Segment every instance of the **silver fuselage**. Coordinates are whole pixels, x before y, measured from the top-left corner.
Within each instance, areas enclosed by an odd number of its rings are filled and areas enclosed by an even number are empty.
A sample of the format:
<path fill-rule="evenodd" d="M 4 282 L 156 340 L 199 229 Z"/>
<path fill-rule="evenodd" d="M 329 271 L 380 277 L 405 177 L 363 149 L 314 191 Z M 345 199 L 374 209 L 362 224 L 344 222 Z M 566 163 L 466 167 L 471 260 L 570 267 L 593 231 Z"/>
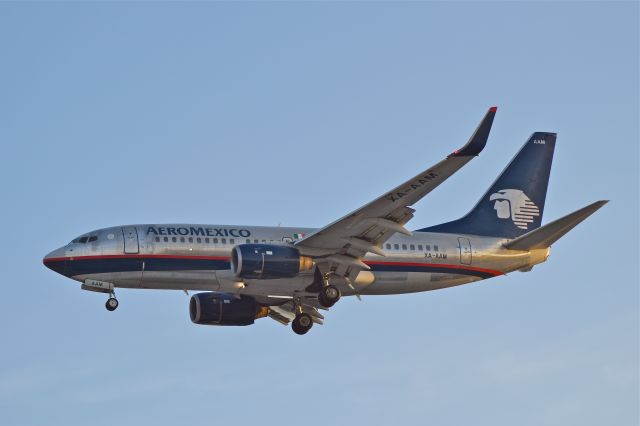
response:
<path fill-rule="evenodd" d="M 149 224 L 106 228 L 84 234 L 65 246 L 51 252 L 44 259 L 45 265 L 57 272 L 78 281 L 97 280 L 122 288 L 191 290 L 216 291 L 270 298 L 302 293 L 313 280 L 311 273 L 304 273 L 293 279 L 243 280 L 234 276 L 230 268 L 230 251 L 236 244 L 259 243 L 292 245 L 304 235 L 314 232 L 312 228 L 172 224 Z M 549 254 L 549 249 L 526 251 L 507 250 L 502 248 L 505 239 L 466 235 L 414 232 L 412 236 L 395 235 L 382 246 L 386 257 L 369 253 L 363 260 L 372 269 L 359 273 L 353 288 L 342 286 L 343 295 L 358 294 L 394 294 L 427 291 L 465 284 L 519 270 L 527 271 L 534 265 L 545 261 Z"/>

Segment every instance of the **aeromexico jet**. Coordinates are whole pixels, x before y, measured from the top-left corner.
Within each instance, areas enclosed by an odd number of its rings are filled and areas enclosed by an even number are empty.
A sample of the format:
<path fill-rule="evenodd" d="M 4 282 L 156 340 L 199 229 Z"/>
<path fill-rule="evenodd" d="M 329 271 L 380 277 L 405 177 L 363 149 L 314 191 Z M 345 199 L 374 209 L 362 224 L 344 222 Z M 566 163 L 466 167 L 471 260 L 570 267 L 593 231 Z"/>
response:
<path fill-rule="evenodd" d="M 322 228 L 275 227 L 175 224 L 149 224 L 111 227 L 84 234 L 46 256 L 43 261 L 47 267 L 80 283 L 82 289 L 110 294 L 105 307 L 112 312 L 118 307 L 115 288 L 196 290 L 189 303 L 190 318 L 194 323 L 220 326 L 253 324 L 255 319 L 267 316 L 285 325 L 291 322 L 294 333 L 304 334 L 325 319 L 320 311 L 332 307 L 342 296 L 379 295 L 429 291 L 470 283 L 516 271 L 530 271 L 534 265 L 546 261 L 553 243 L 608 201 L 599 201 L 541 227 L 550 170 L 556 141 L 556 133 L 537 132 L 532 135 L 498 178 L 467 215 L 460 219 L 411 232 L 405 226 L 413 216 L 413 205 L 478 155 L 485 147 L 496 111 L 493 106 L 486 114 L 466 145 L 450 154 L 443 160 L 355 211 Z"/>

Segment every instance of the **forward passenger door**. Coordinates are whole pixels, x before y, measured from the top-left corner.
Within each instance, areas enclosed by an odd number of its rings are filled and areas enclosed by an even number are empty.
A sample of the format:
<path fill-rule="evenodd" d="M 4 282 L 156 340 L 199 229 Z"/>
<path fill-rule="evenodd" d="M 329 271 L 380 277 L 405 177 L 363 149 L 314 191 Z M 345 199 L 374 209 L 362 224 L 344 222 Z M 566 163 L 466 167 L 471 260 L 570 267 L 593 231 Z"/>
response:
<path fill-rule="evenodd" d="M 124 242 L 124 254 L 135 254 L 139 253 L 139 244 L 137 230 L 133 225 L 128 227 L 122 227 L 123 236 Z"/>

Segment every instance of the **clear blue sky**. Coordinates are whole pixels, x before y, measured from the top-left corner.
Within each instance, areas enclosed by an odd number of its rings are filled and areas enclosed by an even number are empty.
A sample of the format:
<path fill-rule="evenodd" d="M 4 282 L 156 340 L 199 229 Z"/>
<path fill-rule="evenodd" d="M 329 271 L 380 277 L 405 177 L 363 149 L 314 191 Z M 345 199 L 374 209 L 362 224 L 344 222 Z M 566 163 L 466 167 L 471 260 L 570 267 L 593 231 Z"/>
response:
<path fill-rule="evenodd" d="M 0 425 L 215 424 L 326 424 L 637 425 L 639 421 L 639 273 L 639 3 L 443 3 L 4 3 L 0 3 L 0 116 L 3 280 L 0 307 Z M 154 222 L 323 226 L 435 162 L 465 141 L 489 105 L 500 106 L 488 146 L 481 156 L 418 204 L 413 229 L 453 219 L 467 211 L 533 131 L 559 132 L 544 220 L 548 221 L 602 198 L 613 201 L 555 245 L 549 261 L 533 270 L 447 290 L 419 294 L 342 300 L 328 315 L 326 324 L 301 337 L 267 318 L 245 328 L 210 328 L 189 323 L 186 296 L 180 292 L 120 290 L 120 308 L 113 314 L 104 309 L 104 295 L 80 291 L 77 284 L 42 267 L 42 255 L 86 231 L 111 225 Z"/>

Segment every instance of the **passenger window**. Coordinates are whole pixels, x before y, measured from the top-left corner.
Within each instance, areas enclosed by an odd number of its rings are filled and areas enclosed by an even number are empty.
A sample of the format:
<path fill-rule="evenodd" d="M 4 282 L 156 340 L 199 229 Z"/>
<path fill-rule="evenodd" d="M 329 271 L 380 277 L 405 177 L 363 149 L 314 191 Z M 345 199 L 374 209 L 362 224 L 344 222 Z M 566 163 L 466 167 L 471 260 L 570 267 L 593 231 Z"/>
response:
<path fill-rule="evenodd" d="M 168 237 L 164 237 L 164 242 L 168 242 Z"/>
<path fill-rule="evenodd" d="M 403 250 L 407 250 L 407 245 L 406 244 L 402 244 L 402 248 Z"/>
<path fill-rule="evenodd" d="M 390 250 L 391 248 L 391 244 L 387 243 L 386 245 L 386 249 Z"/>
<path fill-rule="evenodd" d="M 177 242 L 177 238 L 176 237 L 172 237 L 172 242 L 176 243 Z"/>
<path fill-rule="evenodd" d="M 423 250 L 423 248 L 422 244 L 419 244 L 418 246 L 418 250 L 421 251 Z"/>
<path fill-rule="evenodd" d="M 230 244 L 235 244 L 235 240 L 233 238 L 231 239 L 230 240 Z"/>
<path fill-rule="evenodd" d="M 193 243 L 193 237 L 189 237 L 188 240 L 189 243 Z"/>
<path fill-rule="evenodd" d="M 434 251 L 439 251 L 438 245 L 434 245 Z"/>
<path fill-rule="evenodd" d="M 248 244 L 252 242 L 251 241 L 250 239 L 246 239 L 246 243 Z"/>
<path fill-rule="evenodd" d="M 425 245 L 425 250 L 427 251 L 431 251 L 431 249 L 430 245 Z"/>
<path fill-rule="evenodd" d="M 399 244 L 394 244 L 394 248 L 395 250 L 399 250 Z"/>
<path fill-rule="evenodd" d="M 221 243 L 224 244 L 226 244 L 226 239 L 222 238 L 224 239 L 221 239 Z"/>
<path fill-rule="evenodd" d="M 196 243 L 202 243 L 202 240 L 199 236 L 196 241 L 198 242 Z"/>
<path fill-rule="evenodd" d="M 205 243 L 208 244 L 210 243 L 210 239 L 208 238 L 209 237 L 205 238 Z"/>
<path fill-rule="evenodd" d="M 185 238 L 184 237 L 180 237 L 180 241 L 181 243 L 185 243 Z"/>
<path fill-rule="evenodd" d="M 214 238 L 213 241 L 214 244 L 218 244 L 218 239 L 216 238 Z"/>
<path fill-rule="evenodd" d="M 415 249 L 415 245 L 411 244 L 410 246 L 410 250 L 414 251 Z"/>
<path fill-rule="evenodd" d="M 90 236 L 88 240 L 89 242 L 93 242 L 97 240 L 99 238 L 96 236 Z"/>
<path fill-rule="evenodd" d="M 259 240 L 258 239 L 254 239 L 254 243 L 259 243 Z"/>
<path fill-rule="evenodd" d="M 160 242 L 160 237 L 155 237 L 155 241 L 158 242 Z"/>
<path fill-rule="evenodd" d="M 262 240 L 262 243 L 266 243 L 266 240 Z"/>

